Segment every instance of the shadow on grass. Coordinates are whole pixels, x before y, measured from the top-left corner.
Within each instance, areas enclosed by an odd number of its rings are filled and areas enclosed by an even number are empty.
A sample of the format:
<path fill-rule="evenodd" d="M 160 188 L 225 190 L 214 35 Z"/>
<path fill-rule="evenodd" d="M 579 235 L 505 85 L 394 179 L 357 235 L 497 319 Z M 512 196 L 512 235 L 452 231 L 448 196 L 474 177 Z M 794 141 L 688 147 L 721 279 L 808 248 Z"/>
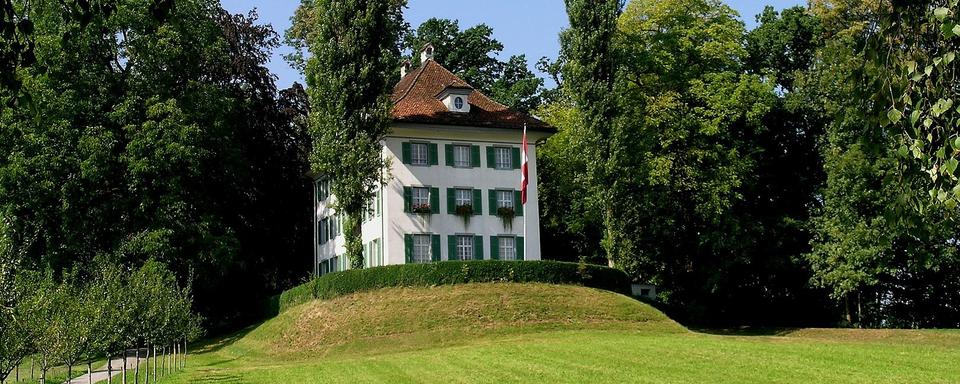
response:
<path fill-rule="evenodd" d="M 802 329 L 797 327 L 743 327 L 721 328 L 709 328 L 691 327 L 690 330 L 697 333 L 724 336 L 787 336 L 796 332 Z"/>
<path fill-rule="evenodd" d="M 263 320 L 261 321 L 226 336 L 216 336 L 212 338 L 201 340 L 194 343 L 190 346 L 190 353 L 212 353 L 217 352 L 233 344 L 242 339 L 248 334 L 268 320 Z"/>

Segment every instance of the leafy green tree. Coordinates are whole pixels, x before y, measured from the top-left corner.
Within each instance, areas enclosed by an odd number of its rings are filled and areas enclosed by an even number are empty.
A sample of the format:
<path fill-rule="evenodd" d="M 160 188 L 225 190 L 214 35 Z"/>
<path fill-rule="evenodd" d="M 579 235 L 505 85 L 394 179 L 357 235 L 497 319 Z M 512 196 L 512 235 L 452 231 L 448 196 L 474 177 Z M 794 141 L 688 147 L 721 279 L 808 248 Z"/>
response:
<path fill-rule="evenodd" d="M 308 168 L 302 89 L 279 93 L 265 64 L 280 39 L 269 27 L 256 25 L 256 15 L 229 15 L 215 0 L 180 0 L 174 8 L 169 0 L 98 2 L 76 7 L 76 16 L 58 1 L 17 1 L 16 9 L 34 23 L 37 65 L 17 69 L 23 92 L 36 101 L 33 108 L 3 108 L 0 120 L 0 208 L 7 216 L 26 267 L 59 271 L 90 263 L 99 255 L 116 255 L 118 264 L 135 266 L 154 256 L 165 261 L 181 276 L 194 269 L 203 278 L 195 280 L 199 309 L 217 320 L 215 328 L 242 321 L 250 300 L 265 298 L 298 280 L 306 260 L 293 256 L 308 254 L 310 244 L 309 193 L 309 183 L 302 177 Z M 238 294 L 223 298 L 222 291 L 232 291 Z"/>
<path fill-rule="evenodd" d="M 822 46 L 823 28 L 819 19 L 811 14 L 803 7 L 794 7 L 778 12 L 771 6 L 767 6 L 757 18 L 758 26 L 747 34 L 746 39 L 747 56 L 745 66 L 754 73 L 773 75 L 777 80 L 777 84 L 787 91 L 793 90 L 797 74 L 808 70 L 813 63 L 817 49 Z"/>
<path fill-rule="evenodd" d="M 26 315 L 20 293 L 16 286 L 17 261 L 15 258 L 2 223 L 0 221 L 0 382 L 4 382 L 9 375 L 23 360 L 28 353 L 30 345 L 27 333 L 23 326 Z"/>
<path fill-rule="evenodd" d="M 489 94 L 492 98 L 515 110 L 527 113 L 542 104 L 543 80 L 529 70 L 526 55 L 517 55 L 509 58 L 503 66 L 500 76 L 491 86 Z"/>
<path fill-rule="evenodd" d="M 68 284 L 58 283 L 51 272 L 42 273 L 33 271 L 21 271 L 17 277 L 17 289 L 23 304 L 23 328 L 29 336 L 31 348 L 39 358 L 37 362 L 41 375 L 40 379 L 41 383 L 45 383 L 47 370 L 58 364 L 57 358 L 63 355 L 66 348 L 65 341 L 70 330 L 65 319 L 68 302 L 76 297 L 71 296 L 72 289 Z"/>
<path fill-rule="evenodd" d="M 614 203 L 622 190 L 622 180 L 614 173 L 621 169 L 623 143 L 620 139 L 622 132 L 617 122 L 618 114 L 616 98 L 614 91 L 617 76 L 616 55 L 614 40 L 617 30 L 617 20 L 623 6 L 623 2 L 610 0 L 600 2 L 577 0 L 565 0 L 570 23 L 570 28 L 561 33 L 561 47 L 563 56 L 567 59 L 563 69 L 568 94 L 579 112 L 578 126 L 585 145 L 582 149 L 586 159 L 591 198 L 600 204 L 604 226 L 603 248 L 612 262 L 618 262 L 625 257 L 627 250 L 623 248 L 621 233 L 616 229 L 622 224 L 616 220 L 619 216 Z"/>
<path fill-rule="evenodd" d="M 342 1 L 303 1 L 294 18 L 288 39 L 298 40 L 311 53 L 305 67 L 310 103 L 310 133 L 314 144 L 310 157 L 313 171 L 330 179 L 338 210 L 346 215 L 344 233 L 346 240 L 346 252 L 354 268 L 363 268 L 361 233 L 362 217 L 378 186 L 384 184 L 388 164 L 382 154 L 382 140 L 389 131 L 391 106 L 389 95 L 395 82 L 399 55 L 399 41 L 403 26 L 402 15 L 405 0 L 365 1 L 358 0 Z"/>
<path fill-rule="evenodd" d="M 825 143 L 821 151 L 828 180 L 822 194 L 823 208 L 817 211 L 812 221 L 814 234 L 811 253 L 806 257 L 814 273 L 813 283 L 830 291 L 832 297 L 844 307 L 845 320 L 849 325 L 909 327 L 953 327 L 960 323 L 957 265 L 957 224 L 955 216 L 945 204 L 934 204 L 922 210 L 929 198 L 930 183 L 920 170 L 923 164 L 902 160 L 902 125 L 890 124 L 888 98 L 875 95 L 877 90 L 897 76 L 900 69 L 874 65 L 876 46 L 870 43 L 877 30 L 873 27 L 892 11 L 889 3 L 864 1 L 838 2 L 824 0 L 813 2 L 812 10 L 823 21 L 827 35 L 826 44 L 817 55 L 818 64 L 801 80 L 805 101 L 821 104 L 830 121 L 826 127 Z"/>
<path fill-rule="evenodd" d="M 949 211 L 955 211 L 960 203 L 960 91 L 956 85 L 960 67 L 957 57 L 960 52 L 960 7 L 957 0 L 929 0 L 901 3 L 895 2 L 876 18 L 878 30 L 868 38 L 863 52 L 876 73 L 878 82 L 874 97 L 878 104 L 876 109 L 887 108 L 877 114 L 880 125 L 892 124 L 891 130 L 901 130 L 902 140 L 899 156 L 915 160 L 930 185 L 929 198 L 916 202 L 921 211 L 930 203 L 944 204 Z M 911 173 L 905 177 L 917 177 Z"/>
<path fill-rule="evenodd" d="M 792 55 L 789 45 L 754 46 L 751 39 L 735 11 L 715 0 L 637 1 L 629 2 L 619 19 L 612 49 L 617 66 L 612 88 L 595 87 L 597 97 L 612 97 L 609 156 L 583 155 L 583 148 L 596 148 L 602 134 L 587 128 L 590 121 L 581 101 L 587 93 L 574 86 L 570 70 L 577 69 L 574 57 L 564 51 L 557 63 L 541 62 L 544 69 L 562 66 L 560 96 L 536 113 L 561 131 L 540 148 L 545 238 L 555 237 L 557 249 L 577 249 L 587 259 L 609 257 L 638 281 L 657 285 L 660 296 L 674 316 L 694 323 L 731 324 L 760 323 L 805 323 L 824 319 L 824 292 L 808 289 L 809 269 L 800 257 L 810 248 L 806 223 L 823 179 L 817 145 L 824 124 L 817 112 L 807 110 L 771 73 L 801 74 L 807 67 L 777 66 L 784 63 L 770 58 Z M 801 40 L 808 34 L 781 26 L 781 19 L 769 15 L 757 34 L 778 34 L 777 39 Z M 598 254 L 590 244 L 602 240 L 606 252 Z M 613 180 L 604 182 L 597 175 L 597 168 Z M 608 250 L 611 243 L 619 247 L 615 258 Z M 757 66 L 745 64 L 752 51 Z M 795 60 L 813 61 L 800 52 Z"/>

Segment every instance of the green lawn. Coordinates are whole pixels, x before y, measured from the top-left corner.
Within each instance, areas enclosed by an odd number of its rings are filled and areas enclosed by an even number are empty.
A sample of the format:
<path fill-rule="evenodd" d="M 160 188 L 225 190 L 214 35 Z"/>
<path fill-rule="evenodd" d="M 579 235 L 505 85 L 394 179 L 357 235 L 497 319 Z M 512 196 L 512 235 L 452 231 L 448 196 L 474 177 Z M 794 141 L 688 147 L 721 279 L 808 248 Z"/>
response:
<path fill-rule="evenodd" d="M 203 345 L 189 358 L 187 371 L 165 377 L 160 383 L 378 383 L 580 383 L 584 382 L 677 383 L 954 383 L 960 381 L 960 333 L 953 331 L 902 331 L 796 330 L 773 336 L 723 336 L 689 332 L 646 305 L 618 295 L 585 288 L 513 284 L 484 284 L 449 287 L 385 290 L 300 306 L 244 333 Z"/>

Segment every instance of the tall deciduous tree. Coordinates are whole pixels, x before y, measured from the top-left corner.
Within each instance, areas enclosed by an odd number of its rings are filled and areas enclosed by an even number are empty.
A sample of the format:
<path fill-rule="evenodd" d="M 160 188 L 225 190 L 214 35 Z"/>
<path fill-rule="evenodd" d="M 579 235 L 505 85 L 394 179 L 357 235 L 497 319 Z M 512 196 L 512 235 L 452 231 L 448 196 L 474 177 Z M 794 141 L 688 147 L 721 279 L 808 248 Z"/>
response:
<path fill-rule="evenodd" d="M 903 69 L 876 64 L 878 46 L 873 42 L 882 19 L 895 9 L 890 2 L 817 0 L 813 2 L 813 11 L 823 21 L 827 35 L 826 44 L 817 55 L 818 64 L 800 82 L 805 100 L 812 105 L 821 105 L 830 119 L 821 151 L 827 178 L 822 194 L 823 207 L 815 212 L 812 222 L 814 236 L 808 260 L 814 273 L 813 283 L 826 288 L 845 309 L 846 321 L 853 326 L 956 327 L 960 322 L 960 273 L 956 240 L 960 234 L 955 213 L 944 204 L 917 204 L 930 201 L 930 181 L 922 172 L 922 163 L 903 160 L 903 126 L 891 124 L 890 101 L 899 98 L 884 85 L 904 75 Z M 930 35 L 909 36 L 909 40 Z"/>
<path fill-rule="evenodd" d="M 330 179 L 338 210 L 347 215 L 344 230 L 347 254 L 354 268 L 363 268 L 361 233 L 362 218 L 378 186 L 385 184 L 387 161 L 382 152 L 382 142 L 390 127 L 391 104 L 388 96 L 395 82 L 399 56 L 399 40 L 403 28 L 402 11 L 406 0 L 319 0 L 303 2 L 297 11 L 288 37 L 300 41 L 310 54 L 305 67 L 311 109 L 309 123 L 313 145 L 310 160 L 314 173 Z"/>
<path fill-rule="evenodd" d="M 622 180 L 617 173 L 623 155 L 618 120 L 617 98 L 614 92 L 618 66 L 618 61 L 614 41 L 617 31 L 617 21 L 623 6 L 623 0 L 588 1 L 584 0 L 564 0 L 571 27 L 561 33 L 561 50 L 566 60 L 563 72 L 569 94 L 575 106 L 580 111 L 578 125 L 586 145 L 582 150 L 586 157 L 587 173 L 590 180 L 592 198 L 600 204 L 605 228 L 603 246 L 611 262 L 617 262 L 626 257 L 622 244 L 622 234 L 618 231 L 620 212 L 616 212 L 615 199 L 622 189 Z"/>

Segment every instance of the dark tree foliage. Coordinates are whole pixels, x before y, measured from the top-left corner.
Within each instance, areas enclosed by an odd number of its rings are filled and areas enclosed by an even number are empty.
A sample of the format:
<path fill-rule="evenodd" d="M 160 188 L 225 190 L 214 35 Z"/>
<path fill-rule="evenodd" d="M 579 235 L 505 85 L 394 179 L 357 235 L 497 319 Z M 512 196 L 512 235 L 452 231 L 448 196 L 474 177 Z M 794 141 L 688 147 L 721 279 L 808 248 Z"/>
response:
<path fill-rule="evenodd" d="M 803 7 L 794 7 L 786 9 L 779 13 L 772 7 L 768 6 L 756 18 L 759 25 L 746 36 L 746 47 L 747 51 L 746 66 L 755 73 L 764 74 L 768 72 L 777 78 L 777 83 L 787 91 L 793 90 L 797 73 L 805 71 L 812 65 L 817 49 L 823 45 L 823 29 L 819 19 L 811 14 Z"/>
<path fill-rule="evenodd" d="M 233 323 L 256 307 L 251 304 L 294 283 L 308 261 L 310 245 L 309 182 L 304 177 L 309 144 L 305 137 L 303 90 L 298 88 L 277 95 L 273 77 L 264 66 L 270 52 L 279 42 L 271 28 L 255 24 L 256 15 L 229 15 L 214 1 L 137 1 L 82 2 L 90 8 L 51 0 L 32 2 L 23 15 L 33 20 L 37 65 L 18 70 L 23 92 L 35 101 L 32 108 L 8 108 L 0 112 L 0 203 L 15 251 L 25 257 L 25 267 L 63 270 L 88 264 L 99 255 L 109 255 L 115 262 L 135 266 L 151 257 L 169 264 L 185 283 L 188 270 L 196 270 L 195 305 L 216 327 Z"/>

